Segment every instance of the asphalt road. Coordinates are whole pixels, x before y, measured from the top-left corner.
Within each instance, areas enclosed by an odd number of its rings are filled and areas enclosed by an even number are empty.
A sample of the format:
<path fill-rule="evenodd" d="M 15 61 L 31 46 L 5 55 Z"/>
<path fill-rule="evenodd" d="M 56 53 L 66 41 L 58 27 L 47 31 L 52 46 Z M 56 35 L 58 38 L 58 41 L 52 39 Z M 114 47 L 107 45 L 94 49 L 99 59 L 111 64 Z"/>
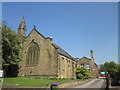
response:
<path fill-rule="evenodd" d="M 69 87 L 71 88 L 105 88 L 106 86 L 106 80 L 104 79 L 93 79 L 93 80 L 87 83 L 80 85 L 74 86 Z"/>

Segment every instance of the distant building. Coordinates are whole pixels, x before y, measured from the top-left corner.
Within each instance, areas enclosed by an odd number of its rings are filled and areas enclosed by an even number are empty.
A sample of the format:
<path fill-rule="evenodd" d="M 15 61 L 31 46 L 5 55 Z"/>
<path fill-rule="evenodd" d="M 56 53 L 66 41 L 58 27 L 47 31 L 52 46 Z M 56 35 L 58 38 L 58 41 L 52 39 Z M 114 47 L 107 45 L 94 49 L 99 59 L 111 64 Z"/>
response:
<path fill-rule="evenodd" d="M 65 51 L 60 47 L 54 43 L 52 42 L 52 38 L 50 37 L 45 37 L 40 33 L 37 30 L 35 26 L 28 36 L 26 36 L 26 27 L 24 18 L 23 18 L 19 26 L 18 30 L 18 34 L 23 36 L 25 39 L 25 40 L 22 44 L 22 53 L 21 51 L 22 56 L 22 60 L 19 65 L 20 67 L 19 74 L 17 75 L 21 76 L 25 76 L 28 75 L 32 76 L 49 77 L 66 78 L 76 78 L 76 76 L 75 72 L 77 67 L 82 64 L 86 64 L 87 69 L 91 71 L 92 72 L 94 68 L 94 64 L 93 51 L 91 51 L 91 59 L 85 58 L 84 56 L 81 60 L 74 58 Z"/>
<path fill-rule="evenodd" d="M 78 66 L 76 67 L 85 67 L 90 71 L 92 79 L 93 78 L 99 77 L 98 76 L 98 67 L 96 63 L 94 61 L 94 57 L 92 49 L 90 52 L 91 58 L 83 57 L 80 59 L 78 59 Z"/>
<path fill-rule="evenodd" d="M 94 65 L 94 77 L 97 78 L 99 77 L 99 71 L 98 66 L 95 62 Z"/>

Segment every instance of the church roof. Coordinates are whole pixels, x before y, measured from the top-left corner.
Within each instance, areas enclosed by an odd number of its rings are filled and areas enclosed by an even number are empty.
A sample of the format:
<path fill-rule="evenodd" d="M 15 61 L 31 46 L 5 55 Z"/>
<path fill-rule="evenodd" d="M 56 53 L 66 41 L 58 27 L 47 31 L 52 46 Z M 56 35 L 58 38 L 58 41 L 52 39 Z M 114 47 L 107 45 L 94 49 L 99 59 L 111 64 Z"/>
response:
<path fill-rule="evenodd" d="M 34 31 L 35 31 L 45 39 L 45 37 L 36 29 L 35 24 L 32 30 L 28 35 L 27 37 Z"/>
<path fill-rule="evenodd" d="M 71 59 L 75 61 L 79 61 L 78 60 L 74 58 L 64 50 L 59 46 L 56 44 L 52 42 L 52 44 L 57 50 L 58 48 L 58 53 Z M 39 32 L 37 30 L 35 27 L 35 25 L 32 31 L 31 31 L 27 37 L 31 34 L 33 30 L 34 30 L 45 39 L 47 38 L 45 37 Z"/>
<path fill-rule="evenodd" d="M 67 57 L 75 61 L 77 60 L 74 58 L 64 50 L 59 46 L 54 43 L 51 44 L 54 46 L 57 50 L 58 48 L 58 53 Z"/>

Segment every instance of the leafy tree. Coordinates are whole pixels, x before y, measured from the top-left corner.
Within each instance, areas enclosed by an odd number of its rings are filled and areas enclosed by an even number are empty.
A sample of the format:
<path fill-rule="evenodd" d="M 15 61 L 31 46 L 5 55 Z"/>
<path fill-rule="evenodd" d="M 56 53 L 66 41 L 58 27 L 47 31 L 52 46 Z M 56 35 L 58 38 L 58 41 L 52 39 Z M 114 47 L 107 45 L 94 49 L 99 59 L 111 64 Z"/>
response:
<path fill-rule="evenodd" d="M 99 73 L 102 72 L 107 72 L 106 68 L 105 68 L 104 64 L 100 64 L 102 65 L 99 65 Z"/>
<path fill-rule="evenodd" d="M 2 38 L 1 31 L 1 27 L 0 29 L 0 69 L 2 69 Z"/>
<path fill-rule="evenodd" d="M 2 45 L 0 40 L 0 69 L 2 69 Z"/>
<path fill-rule="evenodd" d="M 118 71 L 120 71 L 120 64 L 118 64 Z"/>
<path fill-rule="evenodd" d="M 90 78 L 90 71 L 85 68 L 87 67 L 79 67 L 81 68 L 77 68 L 76 73 L 77 78 L 82 79 L 86 79 Z"/>
<path fill-rule="evenodd" d="M 118 72 L 119 68 L 118 64 L 114 63 L 116 62 L 110 61 L 112 62 L 108 62 L 104 63 L 104 65 L 107 71 L 110 75 L 110 77 L 115 77 L 115 73 Z"/>
<path fill-rule="evenodd" d="M 10 75 L 10 73 L 13 73 L 10 71 L 14 71 L 15 70 L 11 70 L 15 68 L 11 66 L 15 66 L 16 67 L 21 59 L 21 53 L 20 55 L 21 48 L 20 44 L 22 43 L 24 39 L 19 35 L 11 29 L 10 28 L 5 26 L 6 25 L 3 25 L 2 30 L 2 53 L 3 51 L 2 56 L 3 60 L 2 58 L 2 64 L 5 71 L 5 72 L 9 72 L 9 77 Z"/>

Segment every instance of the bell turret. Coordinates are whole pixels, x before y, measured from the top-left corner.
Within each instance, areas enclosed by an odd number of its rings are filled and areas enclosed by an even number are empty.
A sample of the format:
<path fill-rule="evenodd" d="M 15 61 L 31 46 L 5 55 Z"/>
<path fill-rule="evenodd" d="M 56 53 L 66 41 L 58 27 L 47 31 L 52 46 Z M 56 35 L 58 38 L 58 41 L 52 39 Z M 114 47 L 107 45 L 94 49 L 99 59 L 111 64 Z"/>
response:
<path fill-rule="evenodd" d="M 18 28 L 18 34 L 23 36 L 26 37 L 26 26 L 24 17 L 23 17 L 21 22 Z"/>

